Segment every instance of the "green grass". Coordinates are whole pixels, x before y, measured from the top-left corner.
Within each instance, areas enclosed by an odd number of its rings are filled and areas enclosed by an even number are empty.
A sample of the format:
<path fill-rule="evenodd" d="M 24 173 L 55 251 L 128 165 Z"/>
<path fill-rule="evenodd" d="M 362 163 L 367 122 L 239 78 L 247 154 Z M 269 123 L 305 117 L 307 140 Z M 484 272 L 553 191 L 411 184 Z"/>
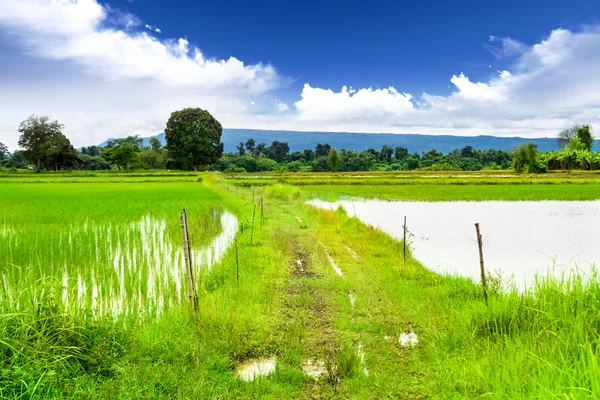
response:
<path fill-rule="evenodd" d="M 269 187 L 246 188 L 219 174 L 198 174 L 189 182 L 97 183 L 94 177 L 78 177 L 82 183 L 0 183 L 0 274 L 4 274 L 8 292 L 2 288 L 0 296 L 0 398 L 509 398 L 600 398 L 598 351 L 600 344 L 600 285 L 598 279 L 541 280 L 536 289 L 527 293 L 492 293 L 487 307 L 478 286 L 467 278 L 436 275 L 410 256 L 403 262 L 400 242 L 348 216 L 341 210 L 321 210 L 303 203 L 306 199 L 350 196 L 421 200 L 451 200 L 594 199 L 600 196 L 591 176 L 579 184 L 451 184 L 291 186 L 283 181 Z M 236 279 L 236 255 L 232 246 L 210 269 L 198 266 L 199 312 L 192 314 L 185 299 L 185 284 L 178 288 L 173 277 L 181 267 L 176 255 L 182 238 L 177 213 L 184 207 L 188 208 L 195 247 L 206 247 L 227 229 L 220 218 L 226 211 L 238 217 L 239 285 Z M 236 378 L 234 368 L 248 360 L 277 356 L 275 373 L 248 383 Z M 308 359 L 322 360 L 325 371 L 318 382 L 303 374 L 301 367 Z M 130 313 L 101 312 L 99 304 L 117 295 L 129 306 Z M 420 340 L 415 347 L 404 347 L 398 341 L 400 334 L 414 331 Z M 330 265 L 330 257 L 344 273 L 341 278 Z M 99 287 L 94 302 L 93 281 Z M 257 205 L 264 199 L 264 214 Z M 149 179 L 163 180 L 160 174 Z"/>

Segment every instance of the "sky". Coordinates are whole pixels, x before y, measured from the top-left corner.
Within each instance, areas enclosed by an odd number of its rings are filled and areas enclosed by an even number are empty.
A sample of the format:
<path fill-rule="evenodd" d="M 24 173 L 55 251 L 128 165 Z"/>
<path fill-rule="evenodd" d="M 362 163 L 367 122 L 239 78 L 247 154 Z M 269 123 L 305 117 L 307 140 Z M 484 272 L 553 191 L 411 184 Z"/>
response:
<path fill-rule="evenodd" d="M 584 123 L 600 126 L 600 10 L 597 0 L 457 1 L 293 1 L 101 0 L 0 0 L 0 141 L 16 150 L 19 123 L 32 114 L 46 115 L 64 124 L 64 132 L 75 146 L 97 144 L 110 137 L 151 136 L 162 132 L 171 112 L 187 107 L 208 109 L 226 128 L 243 128 L 312 131 L 554 137 L 561 129 Z"/>

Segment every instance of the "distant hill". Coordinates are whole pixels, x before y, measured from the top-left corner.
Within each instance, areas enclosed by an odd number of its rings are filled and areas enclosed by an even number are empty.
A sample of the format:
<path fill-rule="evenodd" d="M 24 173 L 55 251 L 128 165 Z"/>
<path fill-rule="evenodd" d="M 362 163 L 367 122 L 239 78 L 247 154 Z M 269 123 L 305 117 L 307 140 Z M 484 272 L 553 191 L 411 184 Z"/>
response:
<path fill-rule="evenodd" d="M 467 146 L 471 146 L 476 149 L 499 149 L 510 150 L 526 141 L 532 141 L 538 145 L 538 150 L 545 151 L 558 149 L 556 138 L 543 138 L 529 139 L 518 137 L 477 136 L 472 137 L 445 135 L 394 134 L 319 132 L 281 131 L 245 129 L 224 129 L 222 139 L 226 152 L 236 152 L 235 146 L 251 137 L 258 143 L 265 142 L 268 146 L 274 141 L 287 142 L 290 147 L 290 152 L 303 150 L 308 148 L 314 149 L 317 143 L 328 143 L 333 147 L 340 149 L 344 148 L 360 151 L 370 148 L 380 149 L 384 145 L 406 147 L 411 153 L 428 151 L 434 148 L 444 153 Z M 161 133 L 155 136 L 165 144 L 165 134 Z M 144 145 L 149 145 L 150 137 L 144 139 Z M 104 147 L 111 138 L 98 145 Z"/>

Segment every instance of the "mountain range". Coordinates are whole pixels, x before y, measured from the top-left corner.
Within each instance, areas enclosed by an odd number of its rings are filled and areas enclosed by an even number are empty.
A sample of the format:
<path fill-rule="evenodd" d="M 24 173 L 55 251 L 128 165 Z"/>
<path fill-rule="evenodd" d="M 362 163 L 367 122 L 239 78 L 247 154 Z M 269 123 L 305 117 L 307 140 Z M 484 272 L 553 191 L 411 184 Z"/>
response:
<path fill-rule="evenodd" d="M 291 152 L 307 149 L 314 149 L 317 143 L 327 143 L 337 149 L 348 149 L 362 151 L 371 148 L 379 150 L 385 145 L 405 147 L 412 153 L 416 152 L 421 153 L 433 149 L 446 153 L 468 146 L 482 150 L 489 149 L 510 150 L 526 141 L 531 141 L 535 143 L 540 151 L 558 150 L 557 140 L 553 138 L 540 138 L 528 139 L 520 137 L 500 137 L 483 135 L 479 136 L 430 135 L 412 134 L 360 133 L 338 132 L 312 132 L 242 129 L 223 129 L 222 141 L 226 152 L 236 152 L 236 147 L 241 142 L 246 142 L 249 138 L 253 138 L 257 144 L 263 142 L 269 145 L 274 141 L 287 142 Z M 162 133 L 154 136 L 164 144 L 166 134 Z M 104 147 L 112 139 L 108 139 L 97 146 Z M 149 145 L 149 140 L 153 137 L 146 137 L 143 145 Z"/>

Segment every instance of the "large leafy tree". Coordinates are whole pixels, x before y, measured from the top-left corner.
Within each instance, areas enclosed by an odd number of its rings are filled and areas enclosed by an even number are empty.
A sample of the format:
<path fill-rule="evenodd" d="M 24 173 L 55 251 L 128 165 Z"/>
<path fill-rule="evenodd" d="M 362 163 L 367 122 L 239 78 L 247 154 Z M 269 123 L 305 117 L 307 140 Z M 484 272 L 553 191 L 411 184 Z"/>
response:
<path fill-rule="evenodd" d="M 40 116 L 32 115 L 24 121 L 20 123 L 18 131 L 21 133 L 18 143 L 23 150 L 23 154 L 25 158 L 36 166 L 36 171 L 40 171 L 42 162 L 51 150 L 53 143 L 53 138 L 62 134 L 63 125 L 56 121 L 50 121 L 49 117 L 45 116 Z"/>
<path fill-rule="evenodd" d="M 182 110 L 173 112 L 167 123 L 165 131 L 166 141 L 166 147 L 169 157 L 169 167 L 181 169 L 195 169 L 199 166 L 204 168 L 216 162 L 223 155 L 223 143 L 221 142 L 222 126 L 209 112 L 198 108 L 187 108 Z"/>

